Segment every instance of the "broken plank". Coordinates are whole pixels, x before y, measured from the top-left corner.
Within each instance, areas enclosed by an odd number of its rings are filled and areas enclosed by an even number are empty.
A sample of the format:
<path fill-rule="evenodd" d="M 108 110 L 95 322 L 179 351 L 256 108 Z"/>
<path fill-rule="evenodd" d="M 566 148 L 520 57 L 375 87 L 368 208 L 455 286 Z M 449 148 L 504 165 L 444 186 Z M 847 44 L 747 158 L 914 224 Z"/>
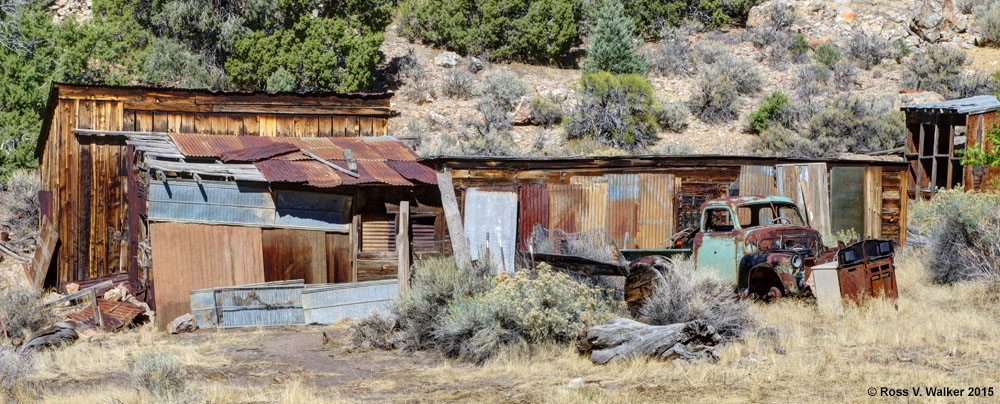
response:
<path fill-rule="evenodd" d="M 437 173 L 438 186 L 440 191 L 442 203 L 452 245 L 453 252 L 456 264 L 460 270 L 471 270 L 472 266 L 470 251 L 464 232 L 463 223 L 456 196 L 450 172 L 446 171 Z"/>

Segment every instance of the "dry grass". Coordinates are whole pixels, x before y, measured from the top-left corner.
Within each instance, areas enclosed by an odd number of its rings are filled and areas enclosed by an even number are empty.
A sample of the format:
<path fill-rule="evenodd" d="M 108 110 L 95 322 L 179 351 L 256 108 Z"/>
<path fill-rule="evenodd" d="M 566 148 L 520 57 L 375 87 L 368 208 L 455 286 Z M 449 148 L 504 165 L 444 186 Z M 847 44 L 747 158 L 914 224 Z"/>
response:
<path fill-rule="evenodd" d="M 587 358 L 578 356 L 570 345 L 551 345 L 531 350 L 510 349 L 480 368 L 448 361 L 431 368 L 413 370 L 412 377 L 436 386 L 444 400 L 450 390 L 491 381 L 515 388 L 516 398 L 490 393 L 475 399 L 500 402 L 515 398 L 532 402 L 627 402 L 669 398 L 673 401 L 725 402 L 885 402 L 883 397 L 868 397 L 868 387 L 908 388 L 912 386 L 946 387 L 1000 386 L 1000 377 L 994 369 L 1000 357 L 996 349 L 1000 328 L 997 307 L 983 304 L 984 284 L 968 283 L 949 287 L 929 284 L 915 252 L 902 251 L 899 260 L 898 284 L 901 296 L 897 301 L 873 300 L 862 306 L 848 306 L 842 316 L 820 316 L 811 300 L 783 300 L 774 304 L 754 304 L 752 309 L 762 329 L 772 328 L 776 332 L 748 333 L 745 338 L 721 349 L 718 363 L 663 362 L 640 359 L 603 366 L 593 366 Z M 565 387 L 569 379 L 583 377 L 587 387 L 578 390 Z"/>
<path fill-rule="evenodd" d="M 294 330 L 245 330 L 203 333 L 187 339 L 144 330 L 109 336 L 103 343 L 82 343 L 36 356 L 36 374 L 31 379 L 40 395 L 34 403 L 66 402 L 142 404 L 157 401 L 133 385 L 122 370 L 131 354 L 146 346 L 169 352 L 190 369 L 189 393 L 201 403 L 427 402 L 540 403 L 703 402 L 886 402 L 886 397 L 869 397 L 867 388 L 1000 386 L 998 339 L 1000 335 L 1000 309 L 983 297 L 987 287 L 981 282 L 942 286 L 929 283 L 917 253 L 905 249 L 897 254 L 899 297 L 897 301 L 872 300 L 861 306 L 848 306 L 843 315 L 820 315 L 811 300 L 785 299 L 773 304 L 751 304 L 759 329 L 722 348 L 718 362 L 666 362 L 638 359 L 598 367 L 576 353 L 570 344 L 509 347 L 481 366 L 445 359 L 432 353 L 400 353 L 393 351 L 351 351 L 346 340 L 347 322 L 323 329 L 346 337 L 330 348 L 331 361 L 348 361 L 360 365 L 390 364 L 361 371 L 345 380 L 332 373 L 305 368 L 300 371 L 281 370 L 286 364 L 255 360 L 252 372 L 229 372 L 235 367 L 249 365 L 227 355 L 235 347 L 259 348 L 269 339 L 296 335 Z M 567 382 L 578 377 L 585 381 L 584 388 L 567 388 Z"/>

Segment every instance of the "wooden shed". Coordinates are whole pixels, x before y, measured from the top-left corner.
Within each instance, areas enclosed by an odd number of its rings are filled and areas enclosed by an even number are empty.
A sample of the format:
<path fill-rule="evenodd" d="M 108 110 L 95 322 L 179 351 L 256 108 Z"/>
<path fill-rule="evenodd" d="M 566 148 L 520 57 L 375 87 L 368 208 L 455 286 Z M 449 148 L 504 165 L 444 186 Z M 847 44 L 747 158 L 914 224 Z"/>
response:
<path fill-rule="evenodd" d="M 414 211 L 424 210 L 418 239 L 434 246 L 434 196 L 412 197 L 419 187 L 394 168 L 385 171 L 393 154 L 404 153 L 411 164 L 416 157 L 402 143 L 385 137 L 391 94 L 287 94 L 53 84 L 37 149 L 40 162 L 42 212 L 58 236 L 58 245 L 45 284 L 52 286 L 128 272 L 131 287 L 141 295 L 147 288 L 142 250 L 153 248 L 139 236 L 146 234 L 152 200 L 161 189 L 140 174 L 149 171 L 177 187 L 205 195 L 213 189 L 220 195 L 236 190 L 231 196 L 239 203 L 259 204 L 270 200 L 272 213 L 283 203 L 323 211 L 318 229 L 324 237 L 276 252 L 268 259 L 298 265 L 315 265 L 314 261 L 300 262 L 304 252 L 315 255 L 340 254 L 324 247 L 331 242 L 357 248 L 349 259 L 353 269 L 345 280 L 363 280 L 369 277 L 366 267 L 395 275 L 395 220 L 400 202 L 411 196 Z M 308 178 L 332 175 L 333 168 L 308 172 L 305 178 L 284 178 L 273 182 L 252 164 L 257 177 L 248 177 L 245 162 L 231 171 L 191 171 L 189 164 L 221 163 L 218 155 L 184 155 L 185 148 L 143 148 L 152 138 L 175 145 L 173 134 L 189 144 L 205 146 L 210 152 L 240 150 L 253 152 L 276 143 L 265 140 L 300 138 L 288 143 L 300 150 L 316 146 L 328 153 L 342 149 L 374 150 L 375 156 L 355 153 L 354 160 L 362 172 L 373 167 L 375 177 L 386 179 L 362 184 L 310 184 Z M 201 249 L 188 250 L 176 258 L 197 260 L 198 251 L 215 254 L 214 247 L 218 242 L 253 251 L 305 239 L 287 232 L 298 224 L 265 222 L 253 224 L 206 223 L 207 217 L 223 218 L 212 213 L 199 220 L 162 220 L 164 233 L 177 233 L 160 239 L 186 243 L 204 241 Z M 240 261 L 257 258 L 232 251 L 220 263 L 232 268 L 264 264 Z M 300 164 L 289 161 L 271 163 L 272 172 L 294 176 Z M 378 147 L 355 146 L 354 136 L 382 139 Z M 226 273 L 227 284 L 259 280 L 246 274 Z M 339 272 L 316 271 L 318 281 L 340 281 Z M 319 144 L 323 138 L 343 139 L 342 143 Z M 350 239 L 341 240 L 335 235 L 327 241 L 327 233 L 342 234 Z M 214 170 L 227 170 L 228 164 L 219 164 Z M 329 216 L 336 206 L 339 217 Z"/>
<path fill-rule="evenodd" d="M 1000 100 L 992 94 L 959 99 L 901 107 L 906 116 L 906 157 L 910 164 L 909 194 L 911 198 L 928 198 L 941 189 L 950 189 L 961 185 L 967 190 L 979 190 L 990 184 L 990 180 L 1000 178 L 1000 168 L 962 166 L 960 152 L 968 147 L 991 148 L 995 146 L 984 140 L 984 134 L 1000 123 L 997 112 L 1000 108 Z"/>
<path fill-rule="evenodd" d="M 620 157 L 520 158 L 439 157 L 422 160 L 428 165 L 451 172 L 459 206 L 466 210 L 466 237 L 475 245 L 477 239 L 491 239 L 494 246 L 507 239 L 506 245 L 517 243 L 517 248 L 526 249 L 534 225 L 572 233 L 603 227 L 620 248 L 664 249 L 670 236 L 687 227 L 698 228 L 700 205 L 708 199 L 730 195 L 786 195 L 802 206 L 811 225 L 825 235 L 851 230 L 861 236 L 885 238 L 905 243 L 906 202 L 907 162 L 900 160 L 815 160 L 737 156 L 689 155 L 685 156 L 632 156 Z M 482 226 L 467 219 L 480 215 L 501 217 Z M 504 209 L 504 204 L 513 204 L 515 210 Z"/>

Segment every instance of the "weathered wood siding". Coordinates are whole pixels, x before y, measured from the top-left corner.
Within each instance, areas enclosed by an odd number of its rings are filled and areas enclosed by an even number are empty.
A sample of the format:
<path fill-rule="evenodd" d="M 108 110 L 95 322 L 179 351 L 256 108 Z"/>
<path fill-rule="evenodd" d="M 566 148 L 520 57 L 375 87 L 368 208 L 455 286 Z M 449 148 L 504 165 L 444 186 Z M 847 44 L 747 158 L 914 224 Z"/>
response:
<path fill-rule="evenodd" d="M 124 87 L 82 86 L 54 84 L 39 144 L 41 190 L 52 194 L 52 216 L 60 241 L 56 254 L 57 283 L 87 279 L 125 271 L 140 272 L 131 258 L 137 248 L 129 246 L 129 236 L 139 233 L 139 229 L 129 229 L 129 200 L 137 195 L 129 195 L 128 178 L 132 170 L 129 152 L 119 137 L 75 136 L 72 129 L 92 129 L 204 133 L 224 135 L 323 137 L 332 136 L 387 136 L 387 121 L 390 114 L 389 95 L 293 95 L 258 93 L 228 93 Z"/>
<path fill-rule="evenodd" d="M 155 297 L 156 325 L 162 329 L 173 319 L 190 311 L 189 291 L 193 290 L 264 282 L 264 274 L 261 241 L 261 229 L 252 227 L 212 225 L 162 222 L 150 224 L 150 241 L 152 245 L 152 260 Z"/>

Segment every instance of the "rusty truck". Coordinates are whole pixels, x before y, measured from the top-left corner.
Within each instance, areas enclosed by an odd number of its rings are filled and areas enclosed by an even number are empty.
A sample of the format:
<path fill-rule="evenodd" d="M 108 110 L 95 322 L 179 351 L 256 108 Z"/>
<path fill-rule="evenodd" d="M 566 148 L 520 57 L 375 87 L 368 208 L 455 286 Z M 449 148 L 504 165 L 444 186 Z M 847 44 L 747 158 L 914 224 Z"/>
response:
<path fill-rule="evenodd" d="M 811 228 L 797 205 L 790 198 L 779 196 L 733 196 L 708 200 L 702 204 L 699 228 L 683 230 L 667 241 L 671 245 L 663 249 L 620 249 L 620 263 L 601 263 L 550 254 L 539 254 L 541 259 L 562 267 L 597 274 L 625 276 L 625 299 L 633 311 L 639 307 L 655 287 L 663 272 L 671 269 L 671 258 L 678 256 L 691 256 L 696 270 L 715 270 L 722 279 L 731 282 L 738 296 L 768 299 L 808 293 L 810 269 L 816 265 L 839 260 L 852 276 L 844 285 L 850 288 L 846 294 L 862 293 L 864 284 L 854 287 L 858 283 L 868 258 L 873 262 L 889 259 L 891 265 L 892 243 L 884 240 L 871 240 L 863 242 L 875 247 L 850 262 L 838 257 L 838 251 L 855 251 L 840 241 L 837 249 L 825 246 L 820 232 Z M 894 278 L 890 295 L 895 296 Z M 878 286 L 883 293 L 888 292 L 884 287 Z"/>

